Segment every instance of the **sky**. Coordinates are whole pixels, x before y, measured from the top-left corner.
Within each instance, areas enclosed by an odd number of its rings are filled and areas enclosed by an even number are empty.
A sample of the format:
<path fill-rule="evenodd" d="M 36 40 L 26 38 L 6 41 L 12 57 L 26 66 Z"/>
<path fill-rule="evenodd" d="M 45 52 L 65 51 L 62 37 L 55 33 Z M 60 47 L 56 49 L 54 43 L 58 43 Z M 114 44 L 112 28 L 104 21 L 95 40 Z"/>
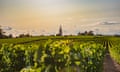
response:
<path fill-rule="evenodd" d="M 24 33 L 29 33 L 33 35 L 39 35 L 43 34 L 45 35 L 54 34 L 58 33 L 59 27 L 61 24 L 63 31 L 63 33 L 66 34 L 77 34 L 78 32 L 82 32 L 91 30 L 95 32 L 97 34 L 106 34 L 110 35 L 115 34 L 120 34 L 120 0 L 0 0 L 0 26 L 2 26 L 2 29 L 8 34 L 18 35 Z"/>

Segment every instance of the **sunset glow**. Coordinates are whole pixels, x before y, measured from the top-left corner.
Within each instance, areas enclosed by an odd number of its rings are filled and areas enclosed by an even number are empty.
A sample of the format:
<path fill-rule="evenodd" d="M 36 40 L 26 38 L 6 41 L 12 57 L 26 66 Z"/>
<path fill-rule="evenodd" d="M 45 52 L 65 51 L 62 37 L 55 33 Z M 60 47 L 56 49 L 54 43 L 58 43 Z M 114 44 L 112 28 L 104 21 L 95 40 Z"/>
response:
<path fill-rule="evenodd" d="M 86 30 L 92 30 L 97 33 L 108 34 L 120 34 L 120 8 L 119 3 L 120 5 L 120 0 L 0 0 L 0 25 L 4 27 L 10 27 L 13 29 L 9 30 L 4 30 L 8 32 L 6 33 L 18 34 L 25 33 L 29 33 L 34 35 L 47 34 L 53 34 L 57 33 L 60 25 L 62 25 L 64 33 L 65 34 L 77 34 L 80 30 L 80 32 L 84 32 Z"/>

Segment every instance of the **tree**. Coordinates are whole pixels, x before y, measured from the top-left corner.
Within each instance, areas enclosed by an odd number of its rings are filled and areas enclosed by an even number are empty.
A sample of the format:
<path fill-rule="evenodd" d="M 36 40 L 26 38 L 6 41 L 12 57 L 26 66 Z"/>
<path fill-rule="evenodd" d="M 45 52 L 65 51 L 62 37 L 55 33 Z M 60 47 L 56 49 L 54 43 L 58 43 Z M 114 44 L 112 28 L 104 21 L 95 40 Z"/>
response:
<path fill-rule="evenodd" d="M 6 32 L 3 32 L 3 30 L 0 25 L 0 38 L 4 38 L 7 37 L 3 34 Z"/>
<path fill-rule="evenodd" d="M 7 37 L 9 38 L 13 38 L 13 35 L 11 34 Z"/>
<path fill-rule="evenodd" d="M 86 31 L 83 33 L 86 35 L 88 35 L 88 32 Z"/>
<path fill-rule="evenodd" d="M 79 33 L 78 31 L 77 35 L 81 35 L 80 31 Z"/>
<path fill-rule="evenodd" d="M 0 25 L 0 39 L 2 36 L 2 30 Z"/>
<path fill-rule="evenodd" d="M 78 32 L 77 35 L 94 35 L 93 31 L 86 31 L 82 33 Z"/>
<path fill-rule="evenodd" d="M 20 34 L 19 37 L 20 38 L 24 37 L 24 34 Z"/>
<path fill-rule="evenodd" d="M 93 31 L 89 31 L 88 34 L 89 35 L 94 35 Z"/>

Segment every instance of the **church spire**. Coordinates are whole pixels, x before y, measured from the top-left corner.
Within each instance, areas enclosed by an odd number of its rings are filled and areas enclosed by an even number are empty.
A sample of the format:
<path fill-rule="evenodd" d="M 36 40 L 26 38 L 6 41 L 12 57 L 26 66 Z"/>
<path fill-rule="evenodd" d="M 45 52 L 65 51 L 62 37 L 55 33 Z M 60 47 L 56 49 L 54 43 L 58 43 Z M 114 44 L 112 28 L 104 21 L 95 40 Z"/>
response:
<path fill-rule="evenodd" d="M 59 29 L 59 33 L 55 35 L 58 36 L 62 36 L 63 35 L 62 26 L 60 25 Z"/>
<path fill-rule="evenodd" d="M 62 30 L 62 26 L 60 25 L 59 31 L 59 35 L 62 36 L 63 35 Z"/>

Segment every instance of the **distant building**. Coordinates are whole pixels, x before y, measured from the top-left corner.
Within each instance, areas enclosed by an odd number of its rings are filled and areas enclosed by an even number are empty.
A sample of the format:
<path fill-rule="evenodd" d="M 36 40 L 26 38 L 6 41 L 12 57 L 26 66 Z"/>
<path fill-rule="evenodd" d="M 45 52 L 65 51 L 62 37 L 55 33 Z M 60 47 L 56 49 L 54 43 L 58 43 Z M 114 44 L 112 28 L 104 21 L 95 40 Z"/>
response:
<path fill-rule="evenodd" d="M 55 35 L 57 36 L 62 36 L 63 35 L 62 26 L 60 24 L 59 33 Z"/>
<path fill-rule="evenodd" d="M 60 36 L 64 35 L 63 34 L 62 30 L 62 26 L 60 26 L 59 31 Z"/>

